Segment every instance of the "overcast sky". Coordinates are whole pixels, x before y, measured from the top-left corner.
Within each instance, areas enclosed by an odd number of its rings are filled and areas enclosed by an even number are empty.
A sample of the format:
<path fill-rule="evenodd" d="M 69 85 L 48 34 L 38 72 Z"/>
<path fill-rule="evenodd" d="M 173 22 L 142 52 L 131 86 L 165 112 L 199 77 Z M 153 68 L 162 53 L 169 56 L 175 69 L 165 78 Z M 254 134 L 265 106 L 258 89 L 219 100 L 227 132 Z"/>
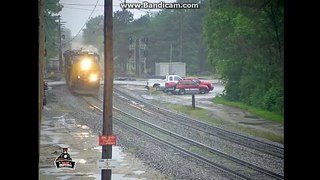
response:
<path fill-rule="evenodd" d="M 99 16 L 104 14 L 104 0 L 60 0 L 60 2 L 64 7 L 60 13 L 61 17 L 61 21 L 64 22 L 65 27 L 71 30 L 72 37 L 79 33 L 82 28 L 85 28 L 85 24 L 88 20 L 88 18 L 93 17 Z M 134 19 L 140 18 L 143 15 L 148 11 L 147 9 L 137 10 L 139 9 L 135 9 L 133 10 L 128 10 L 131 11 L 134 15 Z M 119 6 L 120 3 L 124 2 L 124 0 L 113 0 L 113 11 L 122 10 Z M 177 0 L 146 0 L 149 2 L 158 2 L 162 1 L 169 2 L 174 2 Z M 139 3 L 145 1 L 143 0 L 126 0 L 127 3 Z M 95 3 L 97 3 L 97 5 L 94 12 L 92 13 L 92 9 L 93 11 Z M 157 11 L 155 10 L 151 10 L 149 11 Z M 92 14 L 90 17 L 91 12 Z"/>

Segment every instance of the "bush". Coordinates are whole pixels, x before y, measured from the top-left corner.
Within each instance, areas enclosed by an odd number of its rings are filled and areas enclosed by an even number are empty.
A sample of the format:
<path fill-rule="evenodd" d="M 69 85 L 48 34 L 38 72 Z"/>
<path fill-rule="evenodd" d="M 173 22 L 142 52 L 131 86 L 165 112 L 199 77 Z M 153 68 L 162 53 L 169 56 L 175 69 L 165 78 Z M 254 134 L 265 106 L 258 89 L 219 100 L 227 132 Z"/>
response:
<path fill-rule="evenodd" d="M 276 87 L 274 86 L 270 88 L 264 96 L 263 101 L 263 108 L 267 109 L 267 110 L 281 114 L 283 114 L 284 101 L 283 90 L 278 86 Z"/>

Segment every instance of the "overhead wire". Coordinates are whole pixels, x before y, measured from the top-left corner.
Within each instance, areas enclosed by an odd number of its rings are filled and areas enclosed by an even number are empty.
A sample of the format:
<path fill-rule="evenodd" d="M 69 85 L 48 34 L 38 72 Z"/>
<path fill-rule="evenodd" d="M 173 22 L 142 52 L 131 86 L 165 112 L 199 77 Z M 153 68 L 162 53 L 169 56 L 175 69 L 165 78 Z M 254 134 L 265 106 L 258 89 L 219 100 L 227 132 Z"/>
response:
<path fill-rule="evenodd" d="M 81 32 L 86 24 L 90 19 L 98 4 L 99 0 L 97 0 L 97 1 L 92 11 L 87 20 L 83 25 L 77 34 L 70 40 L 66 42 L 66 44 L 74 40 Z"/>
<path fill-rule="evenodd" d="M 63 8 L 71 9 L 84 10 L 88 11 L 92 11 L 92 9 L 85 9 L 81 8 L 69 7 L 65 7 Z M 103 10 L 94 10 L 97 11 L 105 11 Z"/>
<path fill-rule="evenodd" d="M 73 3 L 59 3 L 63 5 L 64 5 L 64 8 L 75 9 L 90 11 L 91 11 L 91 13 L 88 18 L 86 22 L 84 24 L 80 29 L 76 35 L 70 40 L 65 43 L 68 43 L 74 40 L 81 32 L 85 26 L 88 21 L 91 17 L 93 13 L 93 12 L 98 11 L 105 11 L 103 10 L 96 10 L 97 5 L 98 6 L 103 6 L 104 8 L 104 5 L 98 5 L 99 0 L 96 0 L 98 1 L 94 4 L 89 4 Z M 94 6 L 94 8 L 92 10 L 88 9 L 79 8 L 73 7 L 65 7 L 66 6 L 70 6 L 68 5 L 73 6 Z M 152 11 L 148 10 L 150 11 L 139 9 L 134 9 L 136 10 L 147 13 L 149 13 Z M 121 0 L 117 0 L 120 1 L 121 3 L 125 3 Z M 139 2 L 143 2 L 142 0 L 138 0 Z M 120 4 L 118 5 L 112 5 L 115 6 L 120 6 Z"/>

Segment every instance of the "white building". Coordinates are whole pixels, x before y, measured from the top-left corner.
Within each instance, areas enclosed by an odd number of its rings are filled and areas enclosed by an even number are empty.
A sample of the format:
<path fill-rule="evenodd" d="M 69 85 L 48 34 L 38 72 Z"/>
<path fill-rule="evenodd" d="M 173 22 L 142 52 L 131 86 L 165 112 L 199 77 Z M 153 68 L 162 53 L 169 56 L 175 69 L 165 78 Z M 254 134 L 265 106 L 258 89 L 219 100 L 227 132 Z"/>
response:
<path fill-rule="evenodd" d="M 184 62 L 171 62 L 166 63 L 155 63 L 155 75 L 158 76 L 164 76 L 168 74 L 172 74 L 179 75 L 183 77 L 186 76 L 186 63 Z"/>

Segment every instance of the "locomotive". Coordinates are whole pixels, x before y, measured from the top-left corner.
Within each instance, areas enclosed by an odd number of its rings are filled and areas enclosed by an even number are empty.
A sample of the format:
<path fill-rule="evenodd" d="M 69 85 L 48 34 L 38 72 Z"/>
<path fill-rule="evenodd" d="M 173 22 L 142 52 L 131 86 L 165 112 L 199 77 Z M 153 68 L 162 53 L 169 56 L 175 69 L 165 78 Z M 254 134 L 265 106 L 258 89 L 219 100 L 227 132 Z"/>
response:
<path fill-rule="evenodd" d="M 86 94 L 97 95 L 99 91 L 100 85 L 101 73 L 100 62 L 99 64 L 100 58 L 99 54 L 89 50 L 85 50 L 79 49 L 81 50 L 66 50 L 63 54 L 65 61 L 65 77 L 66 83 L 70 91 L 79 94 Z"/>

